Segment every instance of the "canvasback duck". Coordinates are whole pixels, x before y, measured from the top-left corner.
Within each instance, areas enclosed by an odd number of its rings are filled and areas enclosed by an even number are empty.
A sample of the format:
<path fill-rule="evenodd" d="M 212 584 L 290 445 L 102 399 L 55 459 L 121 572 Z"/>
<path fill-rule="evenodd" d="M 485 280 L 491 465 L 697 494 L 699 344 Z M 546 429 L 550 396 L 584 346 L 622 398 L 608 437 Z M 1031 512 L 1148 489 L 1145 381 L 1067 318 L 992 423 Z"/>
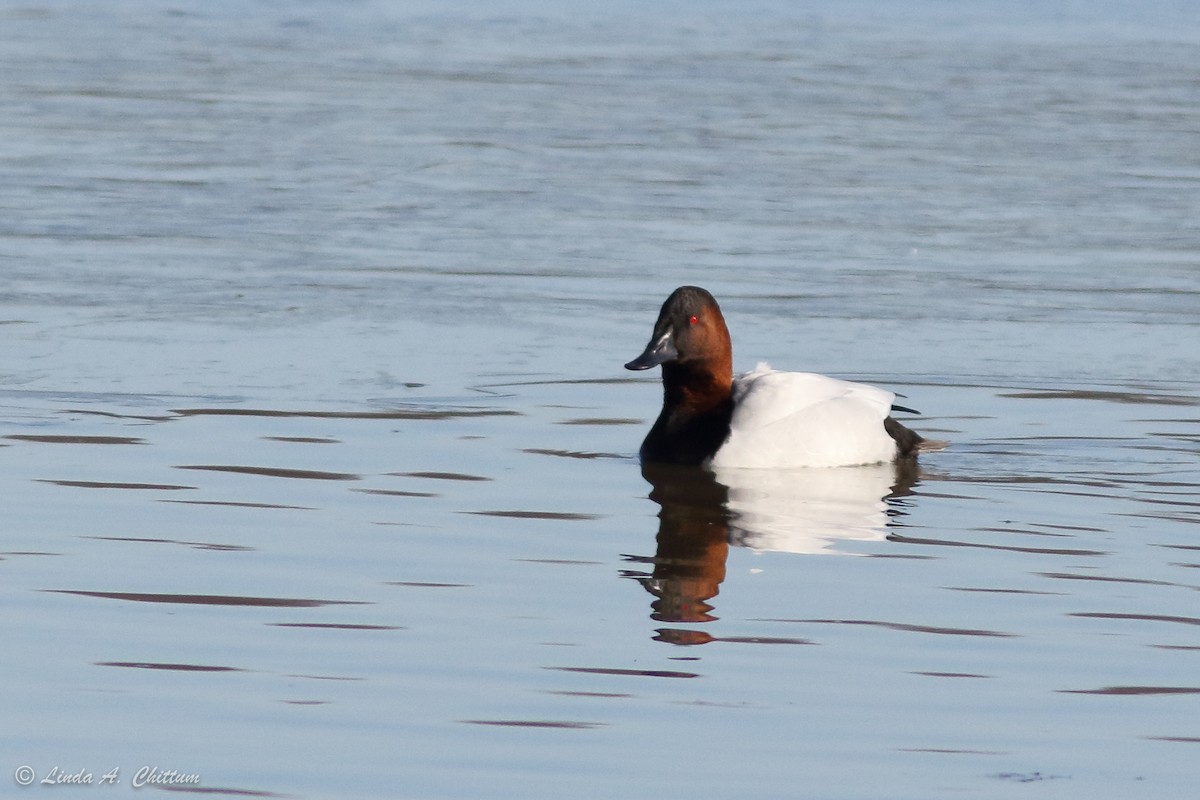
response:
<path fill-rule="evenodd" d="M 752 371 L 733 378 L 730 337 L 721 311 L 711 293 L 699 287 L 682 286 L 665 300 L 645 352 L 625 365 L 629 370 L 644 370 L 661 364 L 664 396 L 663 409 L 639 449 L 642 462 L 699 465 L 712 468 L 779 468 L 853 466 L 913 457 L 921 450 L 936 446 L 890 417 L 896 395 L 884 389 L 816 374 L 777 371 L 761 363 Z"/>

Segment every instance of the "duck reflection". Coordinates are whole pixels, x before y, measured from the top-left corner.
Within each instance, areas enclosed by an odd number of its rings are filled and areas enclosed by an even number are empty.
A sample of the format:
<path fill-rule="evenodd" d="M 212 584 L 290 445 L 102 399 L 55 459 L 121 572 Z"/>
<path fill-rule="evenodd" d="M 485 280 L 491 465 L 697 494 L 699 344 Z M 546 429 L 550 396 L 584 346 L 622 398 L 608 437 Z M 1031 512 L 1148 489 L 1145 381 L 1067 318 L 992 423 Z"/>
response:
<path fill-rule="evenodd" d="M 890 517 L 900 511 L 897 499 L 911 494 L 919 469 L 911 459 L 902 462 L 852 467 L 782 471 L 778 470 L 721 470 L 715 478 L 728 486 L 728 506 L 730 514 L 730 536 L 733 543 L 758 550 L 810 554 L 848 553 L 842 545 L 850 541 L 884 541 Z"/>
<path fill-rule="evenodd" d="M 763 550 L 813 554 L 839 552 L 839 544 L 846 541 L 885 540 L 890 516 L 902 513 L 902 498 L 909 495 L 918 478 L 917 464 L 900 462 L 863 467 L 777 471 L 736 469 L 714 473 L 694 467 L 662 464 L 643 464 L 643 476 L 652 486 L 649 498 L 660 505 L 656 555 L 646 560 L 653 564 L 653 572 L 626 572 L 654 596 L 651 618 L 658 621 L 696 623 L 714 620 L 712 600 L 718 593 L 725 576 L 729 544 Z M 700 631 L 660 630 L 658 638 L 682 644 L 708 642 L 712 638 Z"/>
<path fill-rule="evenodd" d="M 656 555 L 652 558 L 653 572 L 649 575 L 634 575 L 655 599 L 652 603 L 652 619 L 676 622 L 705 622 L 714 619 L 709 613 L 713 608 L 707 601 L 716 595 L 725 576 L 725 563 L 729 545 L 730 515 L 728 507 L 728 487 L 716 480 L 712 473 L 695 467 L 663 464 L 645 464 L 642 473 L 652 487 L 649 497 L 660 505 Z"/>

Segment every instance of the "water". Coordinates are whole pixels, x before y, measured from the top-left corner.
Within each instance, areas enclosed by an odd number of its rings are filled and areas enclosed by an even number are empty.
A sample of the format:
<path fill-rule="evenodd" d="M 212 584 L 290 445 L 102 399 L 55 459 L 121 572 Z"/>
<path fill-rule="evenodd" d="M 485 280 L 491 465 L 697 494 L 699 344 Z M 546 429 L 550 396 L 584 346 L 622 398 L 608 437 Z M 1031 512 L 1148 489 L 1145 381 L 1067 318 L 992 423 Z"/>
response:
<path fill-rule="evenodd" d="M 824 4 L 631 8 L 331 5 L 318 2 L 259 6 L 34 3 L 0 9 L 0 337 L 0 457 L 5 513 L 1 767 L 16 779 L 92 774 L 90 793 L 127 792 L 135 781 L 234 796 L 340 797 L 621 796 L 910 797 L 1189 797 L 1196 778 L 1197 661 L 1200 241 L 1200 17 L 1186 4 L 908 6 Z M 634 455 L 660 399 L 653 380 L 620 369 L 643 346 L 661 299 L 679 283 L 702 284 L 722 300 L 740 369 L 758 360 L 887 385 L 925 413 L 912 426 L 953 444 L 912 475 L 868 468 L 805 477 L 642 474 Z"/>

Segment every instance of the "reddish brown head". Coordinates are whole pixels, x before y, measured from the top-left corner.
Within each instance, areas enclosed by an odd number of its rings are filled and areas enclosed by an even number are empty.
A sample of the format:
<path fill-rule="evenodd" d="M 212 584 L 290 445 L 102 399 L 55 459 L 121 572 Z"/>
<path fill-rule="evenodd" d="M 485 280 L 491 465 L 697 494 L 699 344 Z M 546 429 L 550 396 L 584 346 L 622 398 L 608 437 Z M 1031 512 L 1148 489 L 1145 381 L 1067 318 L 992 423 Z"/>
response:
<path fill-rule="evenodd" d="M 675 290 L 663 304 L 649 343 L 641 355 L 624 366 L 631 370 L 643 370 L 657 365 L 678 364 L 706 370 L 719 380 L 723 375 L 727 384 L 732 381 L 731 348 L 729 335 L 721 310 L 712 295 L 701 287 L 683 286 Z"/>
<path fill-rule="evenodd" d="M 663 368 L 664 405 L 661 413 L 640 450 L 643 460 L 683 463 L 701 463 L 719 447 L 728 433 L 728 423 L 732 408 L 732 363 L 730 337 L 719 306 L 710 293 L 700 287 L 684 286 L 675 290 L 663 304 L 650 341 L 641 355 L 625 365 L 628 370 L 644 370 L 660 364 Z"/>

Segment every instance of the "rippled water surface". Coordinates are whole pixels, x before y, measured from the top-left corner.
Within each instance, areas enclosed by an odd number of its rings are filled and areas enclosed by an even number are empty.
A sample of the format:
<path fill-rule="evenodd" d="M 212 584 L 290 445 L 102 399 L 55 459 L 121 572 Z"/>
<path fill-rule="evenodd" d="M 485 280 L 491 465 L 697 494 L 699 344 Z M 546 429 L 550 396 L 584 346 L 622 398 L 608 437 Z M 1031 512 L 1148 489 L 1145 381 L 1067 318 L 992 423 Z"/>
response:
<path fill-rule="evenodd" d="M 1200 16 L 1186 3 L 1029 6 L 1013 1 L 970 10 L 941 4 L 673 5 L 651 10 L 324 3 L 213 5 L 30 3 L 0 8 L 0 484 L 4 503 L 0 766 L 14 783 L 92 778 L 88 796 L 148 786 L 231 797 L 638 797 L 1192 797 L 1200 732 Z M 661 299 L 682 282 L 707 286 L 723 303 L 740 369 L 758 361 L 887 385 L 924 413 L 905 422 L 951 446 L 909 471 L 887 467 L 774 474 L 641 470 L 634 455 L 661 399 L 653 377 L 620 368 L 643 347 Z"/>

